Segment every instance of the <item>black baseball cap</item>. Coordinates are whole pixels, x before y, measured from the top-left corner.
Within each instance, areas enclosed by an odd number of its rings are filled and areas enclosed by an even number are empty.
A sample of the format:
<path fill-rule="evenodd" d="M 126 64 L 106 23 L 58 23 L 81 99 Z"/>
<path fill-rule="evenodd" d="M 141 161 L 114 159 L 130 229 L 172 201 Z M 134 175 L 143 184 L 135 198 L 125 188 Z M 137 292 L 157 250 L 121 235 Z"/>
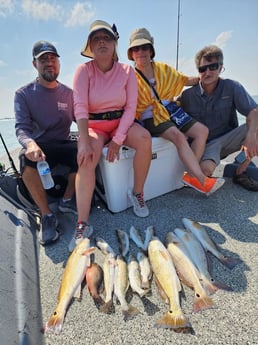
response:
<path fill-rule="evenodd" d="M 34 59 L 36 59 L 40 57 L 42 55 L 46 53 L 52 53 L 56 55 L 58 57 L 60 57 L 56 49 L 53 44 L 49 43 L 51 42 L 41 40 L 41 41 L 36 42 L 33 47 L 32 54 Z"/>

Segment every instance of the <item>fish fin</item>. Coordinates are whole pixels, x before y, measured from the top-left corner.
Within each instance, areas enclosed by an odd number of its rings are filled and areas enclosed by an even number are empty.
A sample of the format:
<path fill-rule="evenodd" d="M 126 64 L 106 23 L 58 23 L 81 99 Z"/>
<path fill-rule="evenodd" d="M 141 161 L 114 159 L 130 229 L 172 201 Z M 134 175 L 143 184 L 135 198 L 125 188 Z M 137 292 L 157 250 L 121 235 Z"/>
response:
<path fill-rule="evenodd" d="M 65 314 L 57 313 L 59 312 L 55 311 L 54 312 L 49 319 L 45 325 L 45 326 L 42 327 L 42 332 L 45 333 L 49 332 L 53 332 L 58 335 L 61 333 L 63 323 Z"/>
<path fill-rule="evenodd" d="M 75 291 L 73 297 L 78 300 L 80 300 L 81 296 L 81 284 L 79 284 L 79 285 Z"/>
<path fill-rule="evenodd" d="M 84 256 L 86 256 L 92 253 L 96 250 L 96 247 L 91 247 L 89 248 L 84 251 L 83 251 L 81 255 Z"/>
<path fill-rule="evenodd" d="M 221 260 L 222 262 L 227 268 L 232 269 L 239 264 L 243 263 L 242 262 L 242 260 L 238 258 L 235 258 L 223 256 L 225 257 Z"/>
<path fill-rule="evenodd" d="M 108 314 L 114 313 L 115 312 L 114 303 L 113 305 L 113 301 L 112 299 L 107 302 L 101 305 L 99 309 L 102 312 Z"/>
<path fill-rule="evenodd" d="M 203 310 L 210 309 L 215 307 L 214 303 L 211 298 L 207 296 L 201 297 L 197 294 L 195 293 L 194 301 L 193 306 L 194 313 L 195 312 L 199 312 Z"/>
<path fill-rule="evenodd" d="M 123 313 L 123 317 L 124 321 L 127 321 L 133 319 L 136 315 L 140 313 L 140 311 L 135 307 L 129 304 L 128 303 L 128 308 L 127 310 L 123 310 L 122 313 Z"/>
<path fill-rule="evenodd" d="M 212 280 L 210 281 L 207 280 L 207 281 L 200 280 L 206 290 L 209 294 L 213 294 L 220 289 L 223 290 L 229 291 L 233 291 L 233 289 L 227 285 L 223 283 L 217 281 L 212 278 Z"/>
<path fill-rule="evenodd" d="M 183 313 L 180 309 L 174 312 L 170 310 L 165 314 L 164 315 L 161 319 L 156 322 L 155 326 L 159 328 L 182 329 L 181 328 L 185 329 L 187 328 L 191 329 L 192 327 L 190 323 L 186 317 Z"/>
<path fill-rule="evenodd" d="M 168 296 L 166 294 L 164 290 L 161 285 L 156 276 L 154 277 L 154 281 L 156 285 L 160 296 L 163 301 L 168 304 L 169 302 Z"/>

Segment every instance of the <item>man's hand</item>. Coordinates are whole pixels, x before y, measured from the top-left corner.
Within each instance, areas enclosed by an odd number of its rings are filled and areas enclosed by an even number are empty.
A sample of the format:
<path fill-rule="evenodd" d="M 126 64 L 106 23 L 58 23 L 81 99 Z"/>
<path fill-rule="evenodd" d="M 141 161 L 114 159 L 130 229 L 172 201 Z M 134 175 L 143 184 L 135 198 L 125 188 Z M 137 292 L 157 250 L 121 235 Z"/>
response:
<path fill-rule="evenodd" d="M 32 141 L 28 143 L 27 146 L 25 153 L 26 158 L 32 161 L 36 162 L 47 159 L 44 153 L 41 149 L 37 144 L 35 141 Z"/>

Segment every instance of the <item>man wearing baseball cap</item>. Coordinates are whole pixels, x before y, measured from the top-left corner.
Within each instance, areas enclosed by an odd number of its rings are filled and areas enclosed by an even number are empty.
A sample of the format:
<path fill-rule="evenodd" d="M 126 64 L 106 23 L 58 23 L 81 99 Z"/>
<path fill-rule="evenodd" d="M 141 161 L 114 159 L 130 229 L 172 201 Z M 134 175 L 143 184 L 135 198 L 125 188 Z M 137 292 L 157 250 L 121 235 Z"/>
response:
<path fill-rule="evenodd" d="M 41 223 L 39 235 L 39 242 L 43 245 L 49 244 L 57 240 L 59 236 L 57 219 L 49 207 L 48 200 L 46 192 L 43 188 L 37 169 L 37 162 L 43 160 L 47 161 L 51 169 L 59 164 L 69 167 L 67 184 L 64 188 L 64 194 L 59 203 L 59 209 L 63 212 L 70 212 L 77 213 L 73 199 L 75 187 L 74 183 L 77 170 L 77 143 L 70 140 L 69 136 L 70 132 L 70 126 L 74 120 L 73 101 L 73 95 L 71 89 L 57 80 L 60 69 L 59 55 L 55 47 L 52 43 L 42 40 L 35 43 L 32 50 L 33 59 L 32 63 L 37 71 L 37 75 L 36 79 L 16 91 L 14 100 L 16 121 L 15 125 L 17 138 L 19 142 L 23 147 L 20 153 L 20 167 L 23 180 L 30 194 L 41 213 Z"/>

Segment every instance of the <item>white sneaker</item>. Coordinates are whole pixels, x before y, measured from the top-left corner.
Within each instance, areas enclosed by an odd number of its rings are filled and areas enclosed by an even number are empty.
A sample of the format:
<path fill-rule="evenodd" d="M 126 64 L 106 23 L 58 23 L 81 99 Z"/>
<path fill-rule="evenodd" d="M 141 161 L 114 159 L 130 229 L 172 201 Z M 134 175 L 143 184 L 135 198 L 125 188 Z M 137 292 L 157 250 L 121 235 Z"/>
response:
<path fill-rule="evenodd" d="M 147 217 L 149 214 L 149 210 L 146 204 L 145 203 L 143 193 L 137 193 L 135 196 L 131 190 L 128 191 L 128 196 L 130 199 L 133 205 L 133 209 L 136 216 L 137 215 L 139 217 Z"/>

